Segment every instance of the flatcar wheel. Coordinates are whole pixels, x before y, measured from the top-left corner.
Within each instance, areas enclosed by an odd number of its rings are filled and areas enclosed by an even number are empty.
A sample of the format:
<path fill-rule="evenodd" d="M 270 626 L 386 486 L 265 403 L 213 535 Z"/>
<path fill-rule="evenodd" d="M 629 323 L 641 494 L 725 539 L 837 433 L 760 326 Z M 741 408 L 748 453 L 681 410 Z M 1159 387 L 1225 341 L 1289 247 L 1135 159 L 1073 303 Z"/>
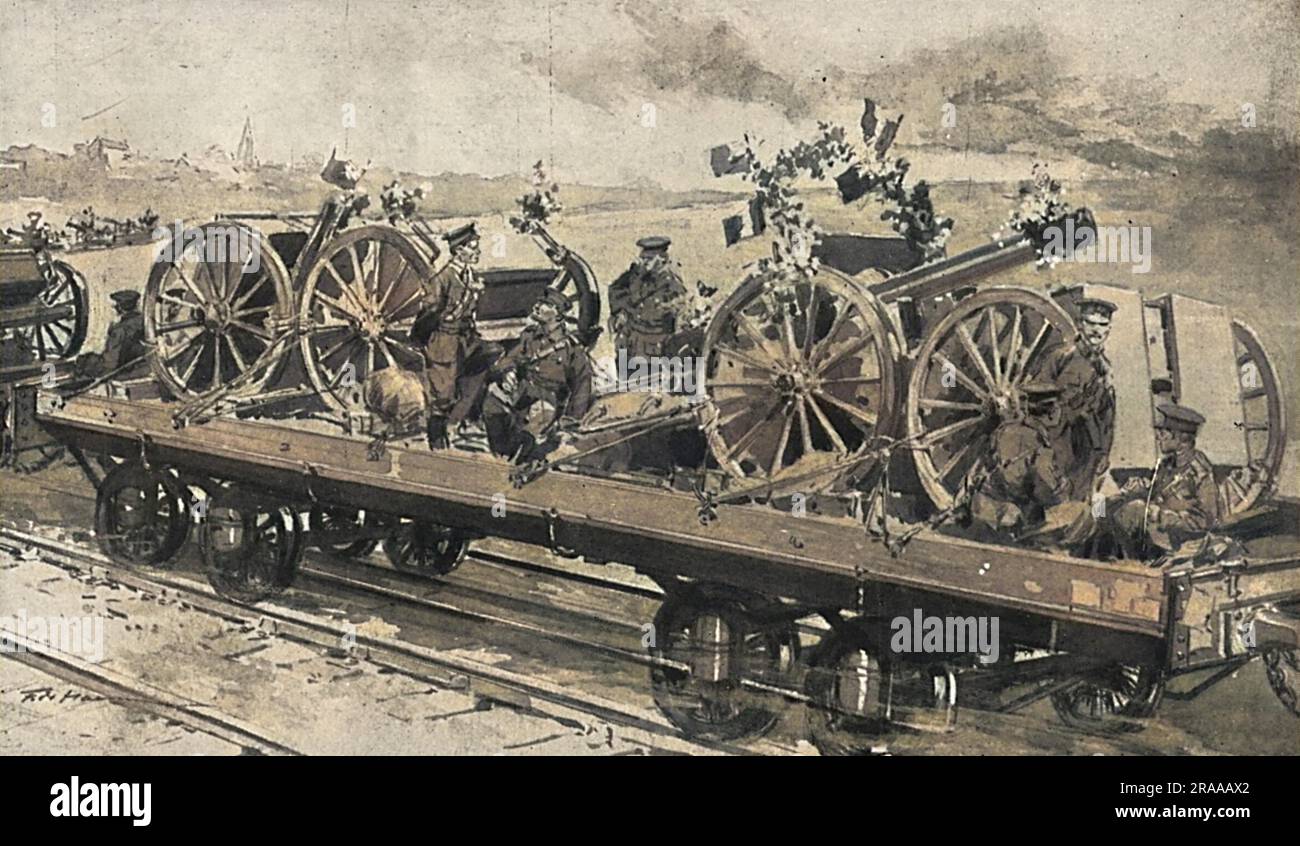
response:
<path fill-rule="evenodd" d="M 325 506 L 317 504 L 313 506 L 309 514 L 309 527 L 311 535 L 311 544 L 323 550 L 343 556 L 361 558 L 370 555 L 378 545 L 378 538 L 370 537 L 355 538 L 358 533 L 371 532 L 385 524 L 377 514 L 368 511 L 336 506 Z"/>
<path fill-rule="evenodd" d="M 144 294 L 145 337 L 151 349 L 150 363 L 154 375 L 172 395 L 179 397 L 197 396 L 241 378 L 240 392 L 255 393 L 275 375 L 275 366 L 252 367 L 273 344 L 278 329 L 291 318 L 294 301 L 287 270 L 268 240 L 254 230 L 228 221 L 219 221 L 188 230 L 179 256 L 165 249 L 154 262 Z"/>
<path fill-rule="evenodd" d="M 72 313 L 53 321 L 33 326 L 28 337 L 29 350 L 39 360 L 43 361 L 51 358 L 64 359 L 77 355 L 86 339 L 89 313 L 87 285 L 84 276 L 64 261 L 54 260 L 48 266 L 47 286 L 39 296 L 42 305 L 48 308 L 68 308 Z"/>
<path fill-rule="evenodd" d="M 1052 694 L 1051 701 L 1060 719 L 1072 727 L 1108 733 L 1139 731 L 1141 726 L 1124 719 L 1148 717 L 1155 713 L 1165 689 L 1165 681 L 1162 672 L 1153 665 L 1113 665 L 1082 677 L 1074 684 Z"/>
<path fill-rule="evenodd" d="M 824 637 L 814 653 L 804 683 L 809 699 L 808 725 L 810 737 L 821 753 L 830 756 L 866 756 L 883 743 L 883 737 L 898 728 L 940 732 L 954 727 L 957 709 L 957 677 L 952 667 L 946 663 L 890 662 L 882 640 L 855 626 L 839 626 Z"/>
<path fill-rule="evenodd" d="M 839 272 L 825 267 L 813 276 L 787 280 L 774 274 L 751 277 L 727 300 L 710 323 L 704 345 L 705 434 L 718 465 L 732 477 L 772 479 L 800 477 L 806 491 L 820 486 L 807 478 L 821 467 L 828 468 L 824 481 L 835 481 L 837 469 L 870 452 L 878 436 L 892 434 L 896 412 L 895 385 L 898 379 L 898 346 L 881 305 L 870 293 Z"/>
<path fill-rule="evenodd" d="M 1269 684 L 1282 703 L 1293 715 L 1300 717 L 1300 704 L 1297 697 L 1300 690 L 1300 650 L 1293 649 L 1270 649 L 1263 652 L 1263 659 Z"/>
<path fill-rule="evenodd" d="M 1015 412 L 1019 402 L 1019 386 L 1035 373 L 1045 351 L 1070 340 L 1076 331 L 1069 314 L 1051 300 L 1029 290 L 1010 288 L 990 288 L 951 304 L 951 309 L 931 328 L 918 349 L 907 393 L 907 428 L 917 474 L 932 502 L 941 510 L 950 507 L 966 473 L 987 451 L 990 436 L 1004 417 Z"/>
<path fill-rule="evenodd" d="M 179 482 L 171 472 L 147 469 L 138 464 L 119 464 L 106 475 L 97 491 L 95 525 L 97 538 L 102 550 L 116 561 L 131 566 L 156 566 L 168 561 L 186 541 L 190 525 L 188 498 Z"/>
<path fill-rule="evenodd" d="M 299 322 L 303 330 L 301 348 L 309 378 L 320 396 L 338 410 L 355 404 L 355 396 L 369 374 L 392 366 L 414 371 L 424 367 L 422 350 L 408 338 L 420 305 L 422 282 L 429 274 L 429 264 L 420 250 L 405 234 L 384 225 L 370 225 L 346 232 L 328 243 L 309 270 L 300 301 Z"/>
<path fill-rule="evenodd" d="M 296 514 L 288 508 L 256 503 L 228 488 L 217 493 L 209 500 L 201 526 L 200 543 L 209 581 L 217 593 L 241 602 L 254 603 L 279 593 L 292 583 L 302 551 L 302 539 Z"/>
<path fill-rule="evenodd" d="M 810 738 L 821 754 L 830 756 L 867 755 L 881 742 L 881 737 L 889 730 L 886 715 L 887 692 L 886 673 L 881 661 L 882 650 L 860 631 L 853 628 L 838 628 L 826 635 L 813 653 L 805 680 L 805 690 L 809 697 L 808 726 Z"/>
<path fill-rule="evenodd" d="M 427 575 L 446 575 L 455 570 L 462 563 L 468 548 L 468 540 L 455 529 L 426 521 L 411 521 L 402 523 L 384 542 L 385 554 L 396 569 Z"/>
<path fill-rule="evenodd" d="M 764 618 L 762 600 L 738 592 L 704 586 L 670 594 L 655 617 L 652 656 L 665 662 L 688 665 L 689 670 L 661 663 L 653 665 L 650 673 L 653 697 L 666 716 L 689 737 L 719 741 L 729 741 L 765 734 L 781 715 L 772 703 L 744 689 L 742 683 L 748 677 L 773 683 L 789 675 L 798 660 L 799 642 L 794 622 L 786 617 Z"/>
<path fill-rule="evenodd" d="M 1240 397 L 1247 452 L 1246 466 L 1233 469 L 1224 479 L 1220 486 L 1228 517 L 1241 514 L 1272 493 L 1279 478 L 1287 435 L 1284 395 L 1279 378 L 1259 338 L 1251 328 L 1239 320 L 1234 320 L 1232 326 L 1236 349 Z"/>

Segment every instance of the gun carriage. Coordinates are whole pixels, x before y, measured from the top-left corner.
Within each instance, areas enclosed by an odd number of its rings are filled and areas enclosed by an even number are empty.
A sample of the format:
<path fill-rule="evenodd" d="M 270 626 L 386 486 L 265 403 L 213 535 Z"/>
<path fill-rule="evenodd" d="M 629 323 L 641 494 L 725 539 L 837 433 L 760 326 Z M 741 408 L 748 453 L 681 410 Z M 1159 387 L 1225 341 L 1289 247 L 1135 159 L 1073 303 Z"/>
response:
<path fill-rule="evenodd" d="M 42 241 L 24 248 L 3 248 L 0 253 L 0 330 L 13 334 L 30 359 L 41 362 L 71 358 L 79 352 L 86 338 L 89 311 L 85 278 L 68 263 L 52 257 L 46 243 Z"/>
<path fill-rule="evenodd" d="M 162 387 L 185 404 L 177 419 L 188 420 L 223 403 L 264 406 L 283 399 L 309 400 L 335 416 L 358 410 L 360 387 L 371 373 L 393 366 L 416 371 L 424 366 L 420 348 L 408 338 L 418 309 L 422 280 L 429 275 L 443 251 L 431 225 L 414 215 L 400 227 L 392 223 L 355 222 L 369 199 L 349 186 L 326 200 L 316 214 L 257 212 L 223 214 L 186 236 L 195 248 L 165 249 L 153 265 L 144 293 L 146 340 L 152 346 L 151 367 Z M 600 301 L 593 272 L 581 257 L 561 246 L 541 225 L 533 225 L 527 233 L 550 262 L 546 267 L 489 269 L 480 273 L 485 285 L 479 308 L 480 331 L 491 340 L 513 340 L 532 304 L 547 287 L 561 290 L 576 306 L 571 329 L 587 343 L 594 341 Z M 264 236 L 245 221 L 276 221 L 285 229 Z"/>
<path fill-rule="evenodd" d="M 1227 515 L 1235 520 L 1265 502 L 1276 486 L 1286 440 L 1285 410 L 1279 377 L 1255 331 L 1221 307 L 1173 294 L 1147 298 L 1132 290 L 1096 285 L 1065 287 L 1050 294 L 1019 287 L 978 286 L 982 280 L 1039 258 L 1032 241 L 1025 235 L 924 264 L 898 239 L 835 235 L 817 273 L 787 281 L 759 275 L 746 280 L 720 307 L 706 336 L 704 426 L 716 464 L 732 477 L 790 490 L 846 489 L 897 455 L 896 481 L 921 487 L 934 508 L 948 509 L 966 472 L 987 450 L 989 436 L 1018 401 L 1018 389 L 1049 350 L 1075 339 L 1078 300 L 1085 295 L 1109 298 L 1120 306 L 1106 351 L 1126 371 L 1116 383 L 1117 429 L 1110 468 L 1119 475 L 1150 471 L 1158 458 L 1153 434 L 1156 402 L 1176 399 L 1198 405 L 1212 418 L 1200 443 L 1214 464 Z"/>

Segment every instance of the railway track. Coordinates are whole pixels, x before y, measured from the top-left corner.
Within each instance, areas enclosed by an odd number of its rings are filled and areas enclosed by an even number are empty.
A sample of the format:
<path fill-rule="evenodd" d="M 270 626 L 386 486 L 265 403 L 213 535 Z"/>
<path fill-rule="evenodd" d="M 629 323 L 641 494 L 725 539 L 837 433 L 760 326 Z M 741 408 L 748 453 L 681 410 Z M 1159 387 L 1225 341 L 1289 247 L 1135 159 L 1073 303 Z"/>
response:
<path fill-rule="evenodd" d="M 744 746 L 688 740 L 654 711 L 585 692 L 532 674 L 518 672 L 402 640 L 359 632 L 356 628 L 277 604 L 264 603 L 252 608 L 216 595 L 204 584 L 162 571 L 143 572 L 125 568 L 96 551 L 0 525 L 0 545 L 18 553 L 33 548 L 43 560 L 75 573 L 97 568 L 113 579 L 142 593 L 171 590 L 198 611 L 300 643 L 336 652 L 342 644 L 373 664 L 445 688 L 471 691 L 476 696 L 547 717 L 567 726 L 581 725 L 598 732 L 618 731 L 619 736 L 660 754 L 789 754 L 792 749 L 765 741 Z M 649 657 L 597 641 L 566 635 L 534 625 L 416 595 L 409 586 L 359 580 L 326 563 L 307 567 L 306 575 L 333 589 L 321 598 L 338 600 L 337 590 L 357 592 L 399 603 L 423 612 L 435 611 L 563 643 L 570 648 L 599 652 L 631 663 L 645 664 Z M 106 677 L 99 666 L 53 667 L 69 681 L 113 692 L 113 697 L 153 701 L 131 689 L 125 680 Z M 248 737 L 231 739 L 244 747 L 290 755 L 293 750 L 275 750 L 276 742 L 248 733 Z M 151 707 L 183 717 L 184 703 L 169 700 L 164 692 L 158 692 Z M 200 731 L 206 715 L 199 712 L 192 717 Z M 385 572 L 376 567 L 342 569 Z M 209 733 L 239 729 L 215 727 Z"/>
<path fill-rule="evenodd" d="M 279 755 L 302 755 L 300 751 L 226 715 L 212 712 L 206 704 L 183 697 L 120 673 L 107 666 L 95 664 L 12 632 L 4 632 L 0 637 L 8 646 L 0 655 L 60 680 L 92 692 L 115 704 L 132 708 L 175 723 L 234 745 L 244 754 Z"/>

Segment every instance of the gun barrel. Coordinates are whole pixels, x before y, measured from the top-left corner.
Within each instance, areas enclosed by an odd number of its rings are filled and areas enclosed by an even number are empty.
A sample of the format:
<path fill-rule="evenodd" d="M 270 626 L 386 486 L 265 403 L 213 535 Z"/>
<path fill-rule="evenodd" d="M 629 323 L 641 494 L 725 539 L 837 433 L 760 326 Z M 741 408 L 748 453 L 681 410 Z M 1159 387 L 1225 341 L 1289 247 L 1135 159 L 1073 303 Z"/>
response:
<path fill-rule="evenodd" d="M 970 284 L 978 280 L 1010 268 L 1037 260 L 1037 253 L 1029 237 L 1018 235 L 1004 241 L 994 242 L 951 257 L 933 261 L 869 286 L 869 290 L 883 302 L 890 302 L 905 297 L 920 299 L 939 296 Z"/>
<path fill-rule="evenodd" d="M 307 220 L 314 219 L 318 214 L 314 212 L 285 212 L 263 211 L 247 211 L 245 212 L 219 212 L 214 215 L 214 219 L 218 220 L 227 219 L 237 220 L 241 219 L 254 220 Z"/>

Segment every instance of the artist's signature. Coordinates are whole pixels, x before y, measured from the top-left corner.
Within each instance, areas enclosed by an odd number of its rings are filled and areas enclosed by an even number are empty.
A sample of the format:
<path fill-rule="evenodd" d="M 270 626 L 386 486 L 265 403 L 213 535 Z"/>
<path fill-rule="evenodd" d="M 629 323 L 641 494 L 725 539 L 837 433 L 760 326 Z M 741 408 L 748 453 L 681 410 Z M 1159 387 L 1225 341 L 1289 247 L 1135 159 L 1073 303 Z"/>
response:
<path fill-rule="evenodd" d="M 21 703 L 55 702 L 61 704 L 72 702 L 88 702 L 101 701 L 104 697 L 71 688 L 63 689 L 61 697 L 55 688 L 46 686 L 29 688 L 18 691 Z"/>

